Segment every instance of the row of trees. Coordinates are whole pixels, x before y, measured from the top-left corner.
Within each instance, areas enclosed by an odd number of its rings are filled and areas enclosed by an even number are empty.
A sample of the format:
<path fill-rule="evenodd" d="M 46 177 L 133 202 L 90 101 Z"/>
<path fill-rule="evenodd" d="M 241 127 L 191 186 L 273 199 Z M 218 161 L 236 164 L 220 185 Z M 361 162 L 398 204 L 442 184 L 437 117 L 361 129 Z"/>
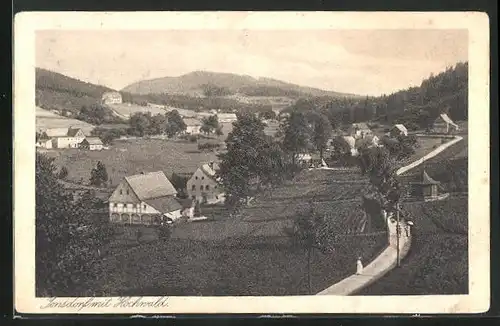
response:
<path fill-rule="evenodd" d="M 448 68 L 443 72 L 425 79 L 419 87 L 413 87 L 390 94 L 377 97 L 364 97 L 360 98 L 344 97 L 333 98 L 329 97 L 301 98 L 292 106 L 285 110 L 289 112 L 294 111 L 308 111 L 312 108 L 328 117 L 332 126 L 336 128 L 342 125 L 349 125 L 353 123 L 374 120 L 378 120 L 386 124 L 402 123 L 410 129 L 429 128 L 440 113 L 448 113 L 453 120 L 467 120 L 468 116 L 468 63 L 464 62 Z"/>

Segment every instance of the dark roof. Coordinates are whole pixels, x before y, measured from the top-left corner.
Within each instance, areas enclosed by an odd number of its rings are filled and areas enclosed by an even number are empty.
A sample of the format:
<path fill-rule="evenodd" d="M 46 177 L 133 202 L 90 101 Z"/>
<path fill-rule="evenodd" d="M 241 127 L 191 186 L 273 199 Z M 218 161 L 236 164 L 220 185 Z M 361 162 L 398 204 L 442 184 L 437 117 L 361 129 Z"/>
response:
<path fill-rule="evenodd" d="M 84 139 L 84 142 L 88 143 L 90 145 L 101 145 L 103 144 L 99 137 L 88 137 Z"/>
<path fill-rule="evenodd" d="M 182 205 L 172 196 L 163 196 L 165 197 L 160 197 L 152 199 L 147 199 L 143 201 L 146 202 L 146 203 L 162 213 L 166 213 L 182 209 Z"/>
<path fill-rule="evenodd" d="M 69 128 L 67 134 L 67 136 L 72 137 L 76 136 L 76 134 L 82 129 L 76 128 Z"/>
<path fill-rule="evenodd" d="M 177 192 L 174 187 L 162 171 L 141 174 L 125 177 L 125 178 L 128 183 L 140 200 L 143 200 L 168 196 L 175 196 Z"/>
<path fill-rule="evenodd" d="M 412 182 L 413 184 L 426 185 L 439 185 L 440 183 L 440 182 L 433 179 L 429 176 L 425 170 L 424 170 L 422 174 L 421 181 L 417 182 Z"/>

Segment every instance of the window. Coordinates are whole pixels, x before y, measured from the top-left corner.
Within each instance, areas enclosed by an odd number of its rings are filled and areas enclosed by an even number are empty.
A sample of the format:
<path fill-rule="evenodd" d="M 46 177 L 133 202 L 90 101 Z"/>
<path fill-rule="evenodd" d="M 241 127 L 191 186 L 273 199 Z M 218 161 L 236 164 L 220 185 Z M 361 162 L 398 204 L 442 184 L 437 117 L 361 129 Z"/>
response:
<path fill-rule="evenodd" d="M 122 189 L 121 191 L 120 189 L 120 195 L 124 194 L 123 193 Z"/>
<path fill-rule="evenodd" d="M 217 189 L 217 185 L 215 185 L 214 188 Z"/>
<path fill-rule="evenodd" d="M 145 211 L 147 206 L 145 204 L 144 206 L 143 204 L 143 208 Z"/>
<path fill-rule="evenodd" d="M 216 194 L 215 199 L 218 200 L 218 196 Z"/>
<path fill-rule="evenodd" d="M 197 188 L 196 187 L 195 185 L 192 185 L 192 189 L 193 191 Z"/>
<path fill-rule="evenodd" d="M 205 189 L 208 190 L 209 190 L 209 185 L 206 185 Z"/>
<path fill-rule="evenodd" d="M 117 207 L 117 203 L 115 203 L 112 205 L 116 208 Z"/>
<path fill-rule="evenodd" d="M 140 204 L 136 204 L 136 208 L 139 209 L 140 209 Z"/>
<path fill-rule="evenodd" d="M 200 185 L 200 190 L 203 190 L 204 189 L 203 185 Z"/>
<path fill-rule="evenodd" d="M 129 190 L 127 188 L 126 193 L 128 196 L 129 194 Z"/>
<path fill-rule="evenodd" d="M 198 180 L 198 176 L 195 176 L 195 179 Z"/>
<path fill-rule="evenodd" d="M 204 176 L 202 176 L 201 179 L 204 180 Z"/>

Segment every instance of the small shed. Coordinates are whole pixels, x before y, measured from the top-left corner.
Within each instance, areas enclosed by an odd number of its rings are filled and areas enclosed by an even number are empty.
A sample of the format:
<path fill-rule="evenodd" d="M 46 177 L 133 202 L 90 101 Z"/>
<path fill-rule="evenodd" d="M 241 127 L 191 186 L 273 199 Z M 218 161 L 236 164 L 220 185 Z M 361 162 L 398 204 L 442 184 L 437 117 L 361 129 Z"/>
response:
<path fill-rule="evenodd" d="M 403 136 L 408 136 L 408 131 L 406 127 L 402 124 L 395 124 L 391 130 L 390 131 L 390 136 L 396 138 L 394 137 Z"/>
<path fill-rule="evenodd" d="M 102 150 L 103 148 L 103 144 L 99 137 L 86 137 L 80 144 L 80 148 L 90 150 Z"/>
<path fill-rule="evenodd" d="M 447 196 L 447 194 L 439 194 L 439 188 L 440 182 L 435 180 L 431 178 L 425 170 L 423 170 L 420 180 L 416 182 L 411 182 L 411 195 L 416 198 L 421 200 L 428 201 L 438 200 L 443 198 Z"/>

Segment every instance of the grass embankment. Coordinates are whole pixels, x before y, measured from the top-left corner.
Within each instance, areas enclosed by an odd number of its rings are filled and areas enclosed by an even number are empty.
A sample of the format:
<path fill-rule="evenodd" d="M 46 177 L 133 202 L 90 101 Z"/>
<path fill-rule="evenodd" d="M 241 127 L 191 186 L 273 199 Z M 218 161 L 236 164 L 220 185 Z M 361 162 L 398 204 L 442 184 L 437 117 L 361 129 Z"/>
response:
<path fill-rule="evenodd" d="M 376 283 L 361 291 L 359 295 L 420 295 L 443 294 L 468 294 L 468 210 L 467 196 L 435 202 L 406 204 L 402 208 L 409 212 L 415 224 L 411 249 L 399 268 L 394 269 Z"/>

